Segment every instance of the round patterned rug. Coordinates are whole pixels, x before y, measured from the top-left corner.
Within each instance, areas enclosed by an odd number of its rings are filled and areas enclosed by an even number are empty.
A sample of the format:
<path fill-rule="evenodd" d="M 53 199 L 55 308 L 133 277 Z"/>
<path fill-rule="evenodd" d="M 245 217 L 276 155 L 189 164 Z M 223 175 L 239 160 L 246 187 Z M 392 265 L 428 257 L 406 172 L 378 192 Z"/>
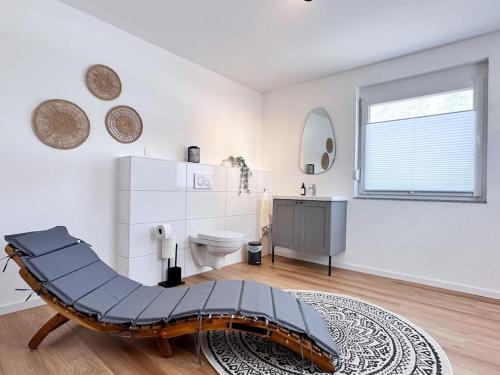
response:
<path fill-rule="evenodd" d="M 366 375 L 370 374 L 385 375 L 452 375 L 452 369 L 448 359 L 442 348 L 432 337 L 419 327 L 398 315 L 375 305 L 350 297 L 323 292 L 309 291 L 289 291 L 296 297 L 312 305 L 324 318 L 332 336 L 340 351 L 340 363 L 336 375 Z M 203 352 L 211 364 L 220 374 L 231 375 L 255 375 L 320 374 L 317 369 L 311 370 L 310 362 L 304 362 L 301 357 L 288 349 L 252 334 L 221 331 L 215 331 L 204 334 L 202 345 Z"/>

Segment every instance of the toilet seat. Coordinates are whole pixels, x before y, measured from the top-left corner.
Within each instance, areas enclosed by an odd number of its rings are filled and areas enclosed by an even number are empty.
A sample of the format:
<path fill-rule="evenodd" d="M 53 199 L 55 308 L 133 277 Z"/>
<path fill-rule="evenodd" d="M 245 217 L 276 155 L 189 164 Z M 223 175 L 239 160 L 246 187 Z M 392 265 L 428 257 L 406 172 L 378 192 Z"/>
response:
<path fill-rule="evenodd" d="M 220 242 L 238 241 L 243 239 L 243 234 L 238 232 L 228 231 L 204 231 L 206 232 L 202 232 L 198 233 L 198 238 L 211 241 Z"/>
<path fill-rule="evenodd" d="M 221 248 L 230 248 L 241 247 L 243 241 L 244 235 L 241 233 L 229 231 L 206 231 L 198 233 L 197 237 L 190 236 L 190 240 L 195 243 L 200 244 Z"/>

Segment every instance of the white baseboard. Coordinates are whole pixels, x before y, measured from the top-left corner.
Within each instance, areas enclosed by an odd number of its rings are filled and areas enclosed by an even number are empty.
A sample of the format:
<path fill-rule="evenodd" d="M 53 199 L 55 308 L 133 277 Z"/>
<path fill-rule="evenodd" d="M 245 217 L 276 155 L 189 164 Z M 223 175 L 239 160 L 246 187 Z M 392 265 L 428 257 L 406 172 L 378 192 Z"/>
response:
<path fill-rule="evenodd" d="M 33 297 L 29 300 L 25 302 L 24 301 L 10 304 L 2 305 L 0 307 L 0 315 L 8 314 L 14 312 L 34 307 L 40 306 L 45 304 L 45 303 L 42 299 L 37 296 L 38 297 Z"/>
<path fill-rule="evenodd" d="M 376 275 L 415 283 L 442 288 L 495 299 L 500 299 L 500 291 L 491 289 L 476 287 L 464 284 L 458 283 L 415 275 L 403 273 L 372 267 L 349 263 L 343 262 L 335 262 L 334 267 L 345 269 Z M 283 248 L 275 248 L 275 254 L 283 256 L 293 258 L 320 264 L 328 264 L 328 257 L 306 257 L 295 251 Z"/>

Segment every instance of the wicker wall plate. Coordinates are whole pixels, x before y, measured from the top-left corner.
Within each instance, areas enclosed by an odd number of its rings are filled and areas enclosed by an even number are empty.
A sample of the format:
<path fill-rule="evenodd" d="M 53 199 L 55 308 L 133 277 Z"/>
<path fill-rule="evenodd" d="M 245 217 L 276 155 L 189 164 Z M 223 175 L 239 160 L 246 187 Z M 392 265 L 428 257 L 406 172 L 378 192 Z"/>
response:
<path fill-rule="evenodd" d="M 32 119 L 33 130 L 38 138 L 47 145 L 57 149 L 72 149 L 81 145 L 88 138 L 90 130 L 90 123 L 88 117 L 80 107 L 73 103 L 65 100 L 57 99 L 52 99 L 41 103 L 34 111 Z"/>
<path fill-rule="evenodd" d="M 106 128 L 111 136 L 117 141 L 121 143 L 131 143 L 137 140 L 142 135 L 143 125 L 140 115 L 132 107 L 121 105 L 112 108 L 108 112 L 105 119 Z"/>
<path fill-rule="evenodd" d="M 326 149 L 328 153 L 331 153 L 333 151 L 334 143 L 332 138 L 328 138 L 326 142 Z"/>
<path fill-rule="evenodd" d="M 330 165 L 329 154 L 326 152 L 325 151 L 322 155 L 321 160 L 321 165 L 324 170 L 326 170 L 328 169 Z"/>
<path fill-rule="evenodd" d="M 120 95 L 122 87 L 120 79 L 117 73 L 109 67 L 104 65 L 97 64 L 92 66 L 87 70 L 86 77 L 86 84 L 90 92 L 98 98 L 104 100 L 111 100 L 115 99 Z"/>

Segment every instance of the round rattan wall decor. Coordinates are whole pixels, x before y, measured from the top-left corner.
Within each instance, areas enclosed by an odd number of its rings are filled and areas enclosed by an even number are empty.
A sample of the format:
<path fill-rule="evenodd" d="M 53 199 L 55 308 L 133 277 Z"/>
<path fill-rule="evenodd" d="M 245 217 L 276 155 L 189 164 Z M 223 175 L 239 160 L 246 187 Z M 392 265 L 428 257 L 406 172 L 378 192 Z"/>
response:
<path fill-rule="evenodd" d="M 327 152 L 325 152 L 322 154 L 321 161 L 321 165 L 322 167 L 325 171 L 328 170 L 330 164 L 329 155 Z"/>
<path fill-rule="evenodd" d="M 90 129 L 90 123 L 88 117 L 80 107 L 73 103 L 65 100 L 57 99 L 52 99 L 41 103 L 33 112 L 32 123 L 33 129 L 36 135 L 42 142 L 51 147 L 64 150 L 76 148 L 85 142 L 89 135 Z"/>
<path fill-rule="evenodd" d="M 98 64 L 92 66 L 87 70 L 86 77 L 86 84 L 90 92 L 99 99 L 106 100 L 111 100 L 115 99 L 120 95 L 122 87 L 120 79 L 118 75 L 114 70 L 107 66 Z"/>
<path fill-rule="evenodd" d="M 111 136 L 117 141 L 121 143 L 131 143 L 137 140 L 141 136 L 143 128 L 142 119 L 136 110 L 128 106 L 121 105 L 112 108 L 108 112 L 105 119 L 106 128 Z"/>
<path fill-rule="evenodd" d="M 333 139 L 331 138 L 327 138 L 326 145 L 326 149 L 328 153 L 332 153 L 334 145 Z"/>

